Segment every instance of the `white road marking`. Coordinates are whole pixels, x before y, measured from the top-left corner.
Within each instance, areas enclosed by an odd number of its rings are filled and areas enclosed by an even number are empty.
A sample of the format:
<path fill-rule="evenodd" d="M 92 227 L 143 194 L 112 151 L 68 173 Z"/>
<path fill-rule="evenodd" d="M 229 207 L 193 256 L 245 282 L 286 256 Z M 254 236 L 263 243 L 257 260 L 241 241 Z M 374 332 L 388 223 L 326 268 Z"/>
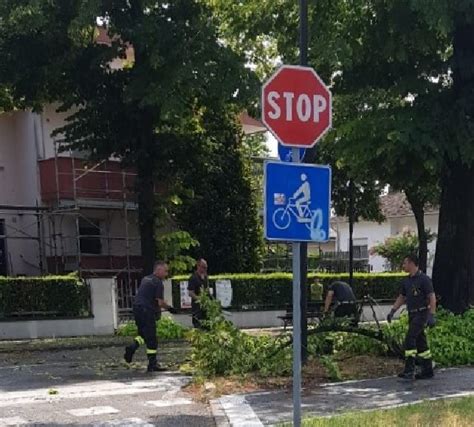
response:
<path fill-rule="evenodd" d="M 0 418 L 0 425 L 1 427 L 8 426 L 13 426 L 24 425 L 28 423 L 29 422 L 19 417 L 10 417 L 8 418 Z"/>
<path fill-rule="evenodd" d="M 96 427 L 113 427 L 111 426 L 118 427 L 138 426 L 145 427 L 154 427 L 154 424 L 151 424 L 139 418 L 128 418 L 130 419 L 114 420 L 105 422 L 101 422 L 95 423 L 91 426 Z"/>
<path fill-rule="evenodd" d="M 263 424 L 255 413 L 252 408 L 247 402 L 244 396 L 239 395 L 235 396 L 228 396 L 218 399 L 232 427 L 263 427 Z"/>
<path fill-rule="evenodd" d="M 0 393 L 0 407 L 37 403 L 52 402 L 66 399 L 95 398 L 107 396 L 130 395 L 154 392 L 167 392 L 175 390 L 178 391 L 191 380 L 187 377 L 161 376 L 149 380 L 129 381 L 95 381 L 84 383 L 78 385 L 60 386 L 54 388 L 59 392 L 54 395 L 49 395 L 47 388 L 26 391 L 4 392 Z"/>
<path fill-rule="evenodd" d="M 69 410 L 67 412 L 77 417 L 91 416 L 96 415 L 114 414 L 120 412 L 119 410 L 109 406 L 95 406 L 97 407 L 81 408 L 77 409 Z"/>
<path fill-rule="evenodd" d="M 193 404 L 193 401 L 191 399 L 183 398 L 175 398 L 177 399 L 167 400 L 162 400 L 148 401 L 144 403 L 147 406 L 154 406 L 160 408 L 169 407 L 173 406 L 188 405 Z"/>

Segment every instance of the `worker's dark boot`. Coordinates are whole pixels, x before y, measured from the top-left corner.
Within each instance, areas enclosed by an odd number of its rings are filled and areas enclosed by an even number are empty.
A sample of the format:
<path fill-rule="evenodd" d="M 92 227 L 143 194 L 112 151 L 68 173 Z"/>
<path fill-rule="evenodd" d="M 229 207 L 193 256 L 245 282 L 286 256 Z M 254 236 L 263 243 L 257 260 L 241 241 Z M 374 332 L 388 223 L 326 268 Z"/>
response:
<path fill-rule="evenodd" d="M 434 374 L 433 367 L 432 359 L 422 359 L 421 362 L 421 371 L 420 373 L 415 375 L 416 380 L 417 379 L 429 379 L 433 378 Z"/>
<path fill-rule="evenodd" d="M 406 380 L 413 380 L 415 377 L 415 358 L 410 356 L 406 358 L 404 371 L 397 376 L 400 378 Z"/>
<path fill-rule="evenodd" d="M 135 353 L 139 346 L 139 345 L 135 340 L 134 343 L 131 345 L 126 347 L 125 349 L 124 358 L 127 363 L 131 363 L 133 358 L 134 353 Z"/>
<path fill-rule="evenodd" d="M 155 372 L 166 371 L 166 369 L 161 367 L 157 362 L 156 355 L 154 354 L 152 355 L 148 355 L 148 361 L 149 361 L 148 365 L 147 372 Z"/>

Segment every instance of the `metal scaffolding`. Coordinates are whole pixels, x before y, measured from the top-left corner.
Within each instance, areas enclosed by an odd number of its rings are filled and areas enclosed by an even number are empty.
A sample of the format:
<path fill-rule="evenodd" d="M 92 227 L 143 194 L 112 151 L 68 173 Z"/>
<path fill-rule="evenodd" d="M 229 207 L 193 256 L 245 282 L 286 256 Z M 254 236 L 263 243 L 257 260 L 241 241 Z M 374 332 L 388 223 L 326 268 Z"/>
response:
<path fill-rule="evenodd" d="M 0 237 L 6 244 L 6 253 L 10 256 L 7 243 L 16 240 L 31 240 L 38 244 L 38 256 L 36 260 L 22 259 L 25 263 L 37 270 L 39 274 L 50 273 L 62 273 L 70 270 L 73 265 L 79 274 L 89 276 L 107 274 L 116 276 L 125 274 L 129 283 L 132 276 L 142 270 L 132 263 L 133 258 L 139 259 L 139 243 L 134 255 L 132 245 L 140 241 L 139 235 L 130 235 L 131 225 L 131 212 L 138 210 L 130 186 L 136 175 L 130 171 L 119 169 L 112 163 L 110 169 L 108 160 L 89 166 L 82 160 L 76 159 L 70 151 L 68 157 L 59 157 L 56 142 L 54 159 L 47 159 L 53 163 L 55 195 L 50 197 L 48 206 L 14 206 L 8 205 L 0 206 L 0 214 L 7 216 L 30 215 L 33 219 L 28 223 L 18 227 L 10 221 L 4 221 L 4 232 Z M 97 239 L 100 243 L 101 254 L 87 254 L 82 249 L 85 239 Z M 112 225 L 117 213 L 123 218 L 115 228 L 115 234 Z M 81 224 L 86 224 L 90 231 L 88 234 L 81 234 L 82 229 Z M 92 267 L 86 265 L 85 261 L 92 261 L 95 256 L 96 265 Z M 9 258 L 9 274 L 14 274 L 12 263 Z M 71 167 L 65 170 L 64 165 L 71 161 Z M 94 188 L 95 182 L 101 182 L 99 188 Z M 94 213 L 100 222 L 94 221 Z M 116 242 L 124 242 L 117 247 Z"/>

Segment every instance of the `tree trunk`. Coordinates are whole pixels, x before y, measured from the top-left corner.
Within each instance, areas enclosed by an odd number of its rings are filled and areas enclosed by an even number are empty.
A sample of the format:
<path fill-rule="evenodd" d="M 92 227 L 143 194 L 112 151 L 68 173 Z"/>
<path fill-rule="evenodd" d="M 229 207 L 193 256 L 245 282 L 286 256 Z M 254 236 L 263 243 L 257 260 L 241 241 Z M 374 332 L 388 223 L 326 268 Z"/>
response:
<path fill-rule="evenodd" d="M 416 195 L 411 193 L 410 191 L 406 191 L 405 194 L 414 214 L 417 226 L 417 231 L 419 243 L 419 249 L 418 253 L 419 261 L 419 267 L 422 271 L 426 273 L 427 267 L 428 245 L 428 238 L 427 233 L 425 228 L 424 211 L 424 205 L 423 201 L 419 199 Z"/>
<path fill-rule="evenodd" d="M 155 239 L 155 213 L 154 174 L 155 142 L 154 127 L 154 117 L 160 117 L 158 113 L 149 106 L 143 106 L 137 101 L 134 107 L 140 120 L 137 132 L 139 140 L 137 156 L 137 178 L 136 189 L 138 205 L 139 228 L 141 243 L 141 253 L 143 261 L 143 274 L 152 274 L 156 254 Z M 131 37 L 129 41 L 134 47 L 135 64 L 133 68 L 138 74 L 147 72 L 150 54 L 145 43 L 141 43 L 140 37 L 135 38 Z M 141 28 L 146 17 L 143 0 L 130 0 L 130 14 L 132 18 L 132 27 Z M 139 95 L 146 95 L 139 92 Z"/>
<path fill-rule="evenodd" d="M 474 168 L 473 159 L 468 157 L 469 152 L 464 152 L 460 149 L 473 141 L 473 133 L 468 122 L 472 122 L 474 115 L 474 47 L 472 41 L 474 37 L 474 26 L 463 16 L 456 17 L 453 44 L 454 48 L 453 63 L 453 90 L 455 99 L 452 108 L 456 110 L 458 120 L 453 121 L 453 133 L 459 140 L 452 143 L 459 146 L 456 158 L 446 161 L 442 181 L 442 190 L 437 247 L 433 276 L 434 280 L 435 290 L 441 297 L 440 304 L 444 307 L 456 313 L 460 313 L 468 309 L 470 304 L 474 304 Z"/>
<path fill-rule="evenodd" d="M 443 179 L 437 246 L 433 275 L 435 290 L 440 297 L 440 305 L 456 313 L 461 313 L 467 310 L 470 304 L 474 304 L 474 168 L 463 165 L 460 161 L 451 164 Z"/>
<path fill-rule="evenodd" d="M 152 272 L 155 259 L 155 240 L 154 236 L 155 228 L 154 201 L 154 192 L 153 171 L 152 167 L 146 167 L 142 163 L 138 169 L 137 186 L 138 209 L 139 223 L 139 228 L 141 243 L 141 252 L 143 260 L 143 264 L 144 274 L 149 274 Z"/>

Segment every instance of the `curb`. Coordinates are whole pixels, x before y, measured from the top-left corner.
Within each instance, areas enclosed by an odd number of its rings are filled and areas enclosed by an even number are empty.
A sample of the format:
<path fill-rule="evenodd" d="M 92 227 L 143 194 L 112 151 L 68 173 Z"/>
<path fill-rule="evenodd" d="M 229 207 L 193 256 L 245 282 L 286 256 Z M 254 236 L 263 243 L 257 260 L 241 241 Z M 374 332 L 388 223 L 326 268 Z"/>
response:
<path fill-rule="evenodd" d="M 225 413 L 224 409 L 221 404 L 219 400 L 220 399 L 210 400 L 210 409 L 216 425 L 216 427 L 231 427 L 231 426 L 230 422 Z"/>

